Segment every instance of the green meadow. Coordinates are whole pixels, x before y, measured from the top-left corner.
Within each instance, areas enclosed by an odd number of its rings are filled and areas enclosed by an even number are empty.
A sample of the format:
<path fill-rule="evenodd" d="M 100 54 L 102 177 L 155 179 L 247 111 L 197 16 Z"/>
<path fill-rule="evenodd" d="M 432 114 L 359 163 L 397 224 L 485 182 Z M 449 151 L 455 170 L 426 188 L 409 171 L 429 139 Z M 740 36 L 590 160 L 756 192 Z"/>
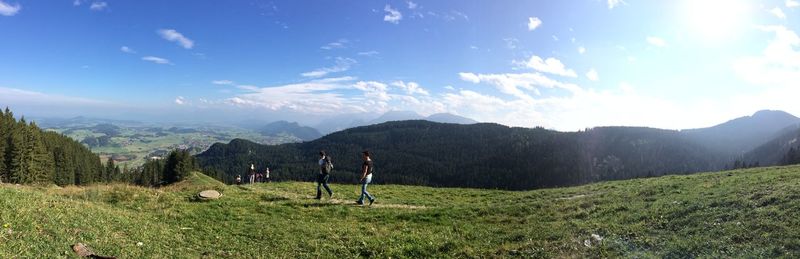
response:
<path fill-rule="evenodd" d="M 156 189 L 119 184 L 75 187 L 0 185 L 0 258 L 75 258 L 70 245 L 83 242 L 98 254 L 128 258 L 229 258 L 392 257 L 408 258 L 473 257 L 539 257 L 543 258 L 626 257 L 800 257 L 800 166 L 763 168 L 608 182 L 575 187 L 516 192 L 508 191 L 387 185 L 371 185 L 370 190 L 378 199 L 372 207 L 355 205 L 358 185 L 333 183 L 334 199 L 314 200 L 315 184 L 305 182 L 262 183 L 253 185 L 227 186 L 199 173 L 180 183 Z M 198 191 L 214 188 L 224 194 L 219 200 L 203 201 L 196 198 Z"/>

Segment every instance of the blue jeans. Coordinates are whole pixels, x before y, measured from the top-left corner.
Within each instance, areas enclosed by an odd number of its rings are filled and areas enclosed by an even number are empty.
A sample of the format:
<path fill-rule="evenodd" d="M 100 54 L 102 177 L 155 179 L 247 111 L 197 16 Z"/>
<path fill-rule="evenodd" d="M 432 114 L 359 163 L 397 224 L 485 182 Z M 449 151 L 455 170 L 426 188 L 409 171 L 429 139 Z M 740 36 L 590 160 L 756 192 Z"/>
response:
<path fill-rule="evenodd" d="M 330 195 L 334 194 L 328 185 L 328 181 L 330 176 L 330 174 L 319 174 L 317 182 L 318 182 L 317 189 L 317 194 L 316 198 L 321 198 L 322 194 L 321 187 L 324 187 L 327 192 Z"/>
<path fill-rule="evenodd" d="M 367 192 L 367 187 L 370 182 L 371 184 L 372 174 L 368 174 L 362 182 L 361 194 L 359 199 L 358 200 L 359 203 L 362 203 L 365 197 L 369 199 L 367 200 L 373 201 L 375 198 Z"/>

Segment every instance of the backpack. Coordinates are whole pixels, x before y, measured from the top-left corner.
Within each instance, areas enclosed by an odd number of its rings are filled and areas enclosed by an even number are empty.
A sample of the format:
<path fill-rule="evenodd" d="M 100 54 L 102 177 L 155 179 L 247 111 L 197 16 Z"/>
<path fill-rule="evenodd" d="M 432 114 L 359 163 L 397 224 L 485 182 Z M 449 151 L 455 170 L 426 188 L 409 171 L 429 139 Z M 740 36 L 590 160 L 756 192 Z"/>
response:
<path fill-rule="evenodd" d="M 328 174 L 332 172 L 333 166 L 329 158 L 327 157 L 326 156 L 324 165 L 322 167 L 322 171 L 324 174 Z"/>

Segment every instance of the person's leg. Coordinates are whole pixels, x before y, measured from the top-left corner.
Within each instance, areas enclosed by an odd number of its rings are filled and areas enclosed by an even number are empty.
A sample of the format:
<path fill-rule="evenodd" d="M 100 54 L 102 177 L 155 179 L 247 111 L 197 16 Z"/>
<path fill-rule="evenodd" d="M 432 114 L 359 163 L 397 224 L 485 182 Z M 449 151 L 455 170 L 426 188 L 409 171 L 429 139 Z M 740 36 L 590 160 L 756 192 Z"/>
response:
<path fill-rule="evenodd" d="M 332 196 L 333 193 L 328 184 L 329 179 L 330 175 L 329 174 L 325 174 L 325 176 L 323 178 L 323 184 L 322 184 L 326 191 L 328 192 L 329 196 Z"/>
<path fill-rule="evenodd" d="M 358 204 L 363 204 L 363 201 L 365 197 L 367 184 L 366 179 L 362 181 L 361 192 L 359 199 L 357 201 Z"/>
<path fill-rule="evenodd" d="M 374 199 L 374 195 L 373 197 L 367 190 L 367 185 L 372 182 L 371 181 L 372 176 L 371 174 L 366 177 L 365 182 L 363 189 L 363 191 L 366 196 L 369 200 L 371 203 Z"/>
<path fill-rule="evenodd" d="M 322 175 L 318 175 L 317 184 L 317 194 L 315 199 L 321 199 L 322 191 L 321 193 L 322 179 Z"/>

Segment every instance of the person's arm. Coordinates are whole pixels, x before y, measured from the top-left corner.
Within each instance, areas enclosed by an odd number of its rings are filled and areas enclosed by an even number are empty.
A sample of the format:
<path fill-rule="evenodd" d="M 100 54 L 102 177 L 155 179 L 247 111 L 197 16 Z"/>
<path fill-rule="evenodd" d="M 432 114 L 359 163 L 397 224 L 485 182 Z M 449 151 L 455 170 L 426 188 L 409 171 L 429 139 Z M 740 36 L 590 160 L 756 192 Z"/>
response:
<path fill-rule="evenodd" d="M 362 175 L 360 179 L 363 181 L 366 177 L 368 170 L 368 166 L 369 165 L 365 164 L 363 165 L 362 166 Z"/>

